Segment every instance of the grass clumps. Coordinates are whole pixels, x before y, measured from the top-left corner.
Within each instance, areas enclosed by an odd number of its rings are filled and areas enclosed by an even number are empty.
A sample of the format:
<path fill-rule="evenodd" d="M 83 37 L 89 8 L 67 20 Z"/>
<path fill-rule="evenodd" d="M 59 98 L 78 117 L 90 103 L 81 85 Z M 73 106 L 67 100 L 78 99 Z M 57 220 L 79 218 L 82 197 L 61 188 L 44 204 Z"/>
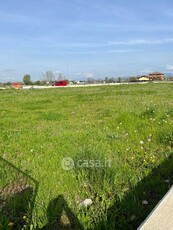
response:
<path fill-rule="evenodd" d="M 0 150 L 1 158 L 14 169 L 23 173 L 38 182 L 38 188 L 36 194 L 34 183 L 24 183 L 33 189 L 34 199 L 29 202 L 25 212 L 17 206 L 18 214 L 4 222 L 4 226 L 14 223 L 22 223 L 27 221 L 20 222 L 20 212 L 30 220 L 25 228 L 40 229 L 56 229 L 59 223 L 60 228 L 83 229 L 136 229 L 168 189 L 173 182 L 172 171 L 173 162 L 172 153 L 173 133 L 172 84 L 138 84 L 134 85 L 106 86 L 73 88 L 61 88 L 42 90 L 17 90 L 5 90 L 0 92 L 0 111 L 1 115 L 0 126 Z M 19 177 L 13 177 L 12 170 L 8 170 L 2 165 L 1 169 L 0 192 L 10 186 L 14 187 L 14 178 L 17 178 L 16 183 L 20 185 Z M 72 159 L 73 167 L 69 170 L 62 169 L 62 160 L 67 157 Z M 81 208 L 80 203 L 88 198 L 92 199 L 92 204 L 86 208 Z M 147 206 L 142 204 L 143 200 L 148 202 Z M 9 200 L 12 206 L 16 203 Z M 67 167 L 72 165 L 66 162 Z M 3 212 L 1 215 L 4 219 Z"/>

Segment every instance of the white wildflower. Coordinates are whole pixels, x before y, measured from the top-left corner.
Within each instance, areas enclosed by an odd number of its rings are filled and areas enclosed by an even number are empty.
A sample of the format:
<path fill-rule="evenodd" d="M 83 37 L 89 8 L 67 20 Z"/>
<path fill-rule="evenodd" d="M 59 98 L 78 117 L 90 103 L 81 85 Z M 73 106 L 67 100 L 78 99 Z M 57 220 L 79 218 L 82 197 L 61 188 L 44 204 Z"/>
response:
<path fill-rule="evenodd" d="M 150 203 L 146 200 L 143 200 L 142 203 L 144 205 L 148 205 Z"/>

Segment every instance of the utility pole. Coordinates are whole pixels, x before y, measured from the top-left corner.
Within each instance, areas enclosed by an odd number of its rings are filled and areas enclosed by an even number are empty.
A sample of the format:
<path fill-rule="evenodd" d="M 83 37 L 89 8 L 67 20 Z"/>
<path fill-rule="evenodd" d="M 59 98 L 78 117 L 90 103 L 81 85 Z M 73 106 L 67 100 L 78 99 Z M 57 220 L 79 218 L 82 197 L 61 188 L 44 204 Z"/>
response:
<path fill-rule="evenodd" d="M 68 63 L 67 66 L 67 78 L 69 81 L 69 74 Z"/>

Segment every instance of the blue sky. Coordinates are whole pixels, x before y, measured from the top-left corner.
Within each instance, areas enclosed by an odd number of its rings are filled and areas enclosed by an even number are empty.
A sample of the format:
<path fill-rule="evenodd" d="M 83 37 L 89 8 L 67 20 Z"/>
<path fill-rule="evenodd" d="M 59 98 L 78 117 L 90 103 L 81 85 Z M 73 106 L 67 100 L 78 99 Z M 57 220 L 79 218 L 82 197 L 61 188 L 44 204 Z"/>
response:
<path fill-rule="evenodd" d="M 120 76 L 129 76 L 148 73 L 154 71 L 173 72 L 173 0 L 167 0 L 101 0 L 32 0 L 28 1 L 20 0 L 0 0 L 0 7 L 0 81 L 5 81 L 22 80 L 24 74 L 30 74 L 33 81 L 41 78 L 41 73 L 51 70 L 55 73 L 60 72 L 65 75 L 69 74 L 69 79 L 85 79 L 89 77 L 100 78 L 107 76 L 119 77 Z"/>

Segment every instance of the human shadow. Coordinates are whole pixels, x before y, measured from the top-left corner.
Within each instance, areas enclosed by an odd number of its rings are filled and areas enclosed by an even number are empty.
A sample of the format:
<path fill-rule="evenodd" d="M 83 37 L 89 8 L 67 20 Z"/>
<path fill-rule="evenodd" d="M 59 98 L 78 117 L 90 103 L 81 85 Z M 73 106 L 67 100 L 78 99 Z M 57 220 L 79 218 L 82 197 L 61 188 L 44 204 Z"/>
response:
<path fill-rule="evenodd" d="M 29 227 L 32 221 L 32 214 L 35 202 L 36 195 L 38 190 L 38 182 L 26 173 L 21 170 L 0 156 L 0 229 L 5 230 L 10 228 L 12 229 L 21 230 L 25 225 L 25 228 Z"/>
<path fill-rule="evenodd" d="M 121 200 L 116 199 L 114 204 L 107 210 L 107 220 L 101 221 L 96 224 L 94 229 L 97 230 L 103 229 L 106 230 L 132 230 L 137 229 L 140 225 L 146 218 L 153 209 L 170 188 L 173 183 L 173 157 L 171 154 L 162 164 L 152 170 L 150 174 L 139 182 L 134 188 L 130 189 L 128 193 L 124 196 L 125 197 Z M 144 200 L 148 202 L 148 204 L 144 204 Z"/>
<path fill-rule="evenodd" d="M 41 229 L 42 230 L 82 230 L 84 229 L 82 225 L 80 223 L 77 218 L 71 210 L 68 205 L 63 196 L 64 195 L 59 195 L 58 197 L 50 201 L 50 202 L 47 209 L 47 216 L 48 224 Z"/>
<path fill-rule="evenodd" d="M 29 229 L 33 222 L 33 210 L 35 206 L 35 201 L 38 190 L 38 182 L 26 173 L 21 170 L 8 161 L 1 157 L 0 158 L 0 229 L 3 230 L 12 229 L 14 230 Z M 42 230 L 83 230 L 83 227 L 69 207 L 62 194 L 56 198 L 51 200 L 47 208 L 47 218 L 48 222 L 47 225 L 42 228 Z M 34 226 L 38 230 L 39 226 Z"/>

